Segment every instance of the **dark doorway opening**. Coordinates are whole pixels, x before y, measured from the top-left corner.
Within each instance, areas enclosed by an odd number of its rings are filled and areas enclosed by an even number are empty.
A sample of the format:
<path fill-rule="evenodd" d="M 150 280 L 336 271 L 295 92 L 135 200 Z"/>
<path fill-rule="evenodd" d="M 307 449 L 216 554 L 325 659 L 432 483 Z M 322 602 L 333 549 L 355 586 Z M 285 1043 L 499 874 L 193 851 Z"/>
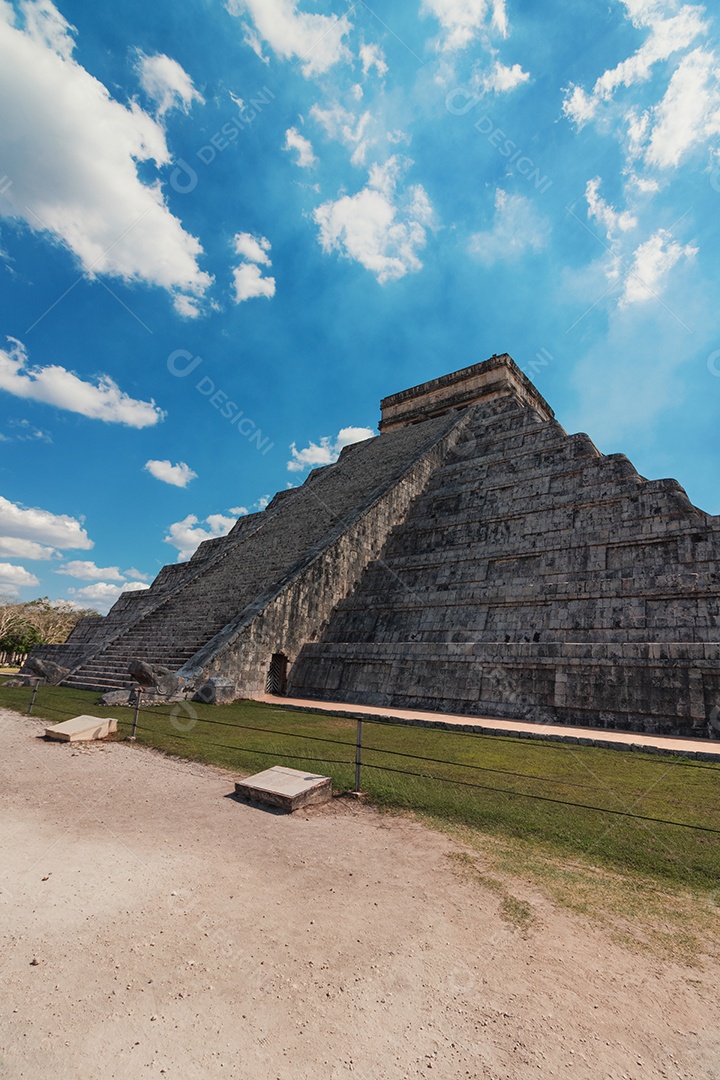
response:
<path fill-rule="evenodd" d="M 277 696 L 284 696 L 286 692 L 287 682 L 287 672 L 288 658 L 282 653 L 274 653 L 272 656 L 266 680 L 265 693 Z"/>

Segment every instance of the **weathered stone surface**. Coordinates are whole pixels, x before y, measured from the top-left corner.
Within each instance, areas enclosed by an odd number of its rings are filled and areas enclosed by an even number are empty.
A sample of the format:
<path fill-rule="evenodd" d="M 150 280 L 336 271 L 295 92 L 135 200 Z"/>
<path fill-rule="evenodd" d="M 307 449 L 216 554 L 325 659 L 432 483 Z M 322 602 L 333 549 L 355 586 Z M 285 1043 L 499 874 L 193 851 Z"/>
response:
<path fill-rule="evenodd" d="M 324 803 L 332 798 L 332 781 L 330 777 L 307 773 L 286 767 L 276 766 L 235 783 L 235 792 L 238 797 L 254 801 L 264 802 L 290 812 L 301 808 Z"/>
<path fill-rule="evenodd" d="M 302 486 L 275 499 L 264 512 L 242 518 L 227 536 L 202 544 L 189 563 L 164 568 L 149 590 L 121 597 L 101 626 L 82 626 L 57 655 L 75 666 L 67 684 L 117 690 L 129 686 L 128 662 L 136 658 L 185 680 L 182 686 L 202 687 L 213 677 L 232 680 L 237 698 L 262 695 L 273 655 L 281 657 L 292 696 L 611 727 L 666 734 L 718 735 L 720 708 L 720 520 L 696 509 L 675 480 L 647 481 L 622 454 L 602 455 L 586 434 L 567 435 L 537 391 L 506 355 L 383 399 L 382 436 L 346 448 L 337 463 L 313 471 Z"/>
<path fill-rule="evenodd" d="M 142 686 L 157 691 L 161 696 L 170 697 L 181 687 L 182 681 L 175 673 L 168 668 L 161 666 L 149 664 L 139 659 L 132 659 L 128 665 L 128 673 Z"/>
<path fill-rule="evenodd" d="M 100 704 L 107 706 L 125 706 L 133 703 L 134 699 L 133 691 L 127 690 L 120 690 L 118 691 L 110 691 L 104 694 L 100 699 Z"/>
<path fill-rule="evenodd" d="M 206 704 L 223 704 L 233 702 L 238 696 L 236 685 L 233 680 L 219 676 L 214 676 L 205 682 L 193 696 L 192 700 L 202 702 Z"/>
<path fill-rule="evenodd" d="M 518 403 L 530 407 L 541 419 L 549 420 L 554 417 L 553 411 L 531 382 L 506 354 L 495 356 L 483 363 L 471 366 L 386 397 L 381 402 L 380 432 L 385 432 L 419 422 L 448 409 L 464 409 L 481 402 L 485 404 L 500 398 L 507 398 L 509 391 Z"/>
<path fill-rule="evenodd" d="M 60 683 L 66 678 L 70 670 L 52 661 L 31 654 L 26 661 L 24 667 L 32 673 L 44 679 L 49 685 L 56 685 Z"/>
<path fill-rule="evenodd" d="M 294 696 L 524 719 L 594 725 L 666 734 L 706 735 L 720 690 L 720 612 L 713 583 L 720 568 L 720 522 L 693 507 L 677 481 L 648 481 L 638 475 L 623 455 L 602 456 L 585 435 L 568 436 L 557 423 L 506 399 L 472 409 L 465 455 L 448 457 L 351 596 L 338 604 L 319 642 L 306 644 L 292 670 L 288 692 Z"/>
<path fill-rule="evenodd" d="M 73 742 L 100 740 L 117 731 L 117 718 L 100 718 L 89 715 L 82 715 L 45 728 L 45 737 L 56 740 Z"/>

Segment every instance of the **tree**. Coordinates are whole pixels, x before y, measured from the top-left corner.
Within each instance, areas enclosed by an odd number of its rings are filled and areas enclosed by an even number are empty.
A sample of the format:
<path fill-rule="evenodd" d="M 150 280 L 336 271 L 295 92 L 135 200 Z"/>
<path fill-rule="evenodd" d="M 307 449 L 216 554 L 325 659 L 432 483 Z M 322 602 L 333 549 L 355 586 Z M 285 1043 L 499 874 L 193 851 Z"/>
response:
<path fill-rule="evenodd" d="M 11 597 L 0 595 L 0 641 L 4 640 L 6 636 L 16 633 L 23 625 L 25 621 L 23 610 L 23 605 L 15 601 Z"/>
<path fill-rule="evenodd" d="M 36 645 L 43 642 L 37 629 L 29 624 L 24 624 L 7 631 L 0 640 L 0 651 L 15 654 L 26 654 Z"/>
<path fill-rule="evenodd" d="M 0 596 L 0 652 L 27 653 L 36 644 L 59 644 L 64 642 L 80 619 L 87 617 L 100 617 L 98 612 L 93 609 L 80 609 L 66 601 L 50 601 L 47 596 L 28 602 L 19 602 L 8 596 Z"/>

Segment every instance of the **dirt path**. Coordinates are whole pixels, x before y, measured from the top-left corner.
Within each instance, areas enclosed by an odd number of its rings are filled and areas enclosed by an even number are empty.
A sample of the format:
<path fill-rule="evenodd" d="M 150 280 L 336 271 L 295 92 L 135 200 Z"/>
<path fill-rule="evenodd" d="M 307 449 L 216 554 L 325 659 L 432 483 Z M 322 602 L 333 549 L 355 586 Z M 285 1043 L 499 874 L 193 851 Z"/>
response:
<path fill-rule="evenodd" d="M 450 729 L 467 729 L 494 735 L 520 735 L 532 738 L 626 749 L 633 748 L 651 752 L 655 750 L 670 754 L 682 754 L 689 757 L 710 760 L 720 760 L 720 741 L 716 739 L 652 735 L 608 729 L 520 721 L 489 717 L 480 717 L 388 707 L 360 705 L 342 702 L 319 701 L 264 694 L 256 699 L 275 707 L 327 714 L 396 719 Z"/>
<path fill-rule="evenodd" d="M 309 812 L 286 817 L 237 803 L 229 774 L 122 744 L 82 748 L 37 739 L 43 723 L 0 712 L 0 915 L 4 1006 L 0 1020 L 0 1078 L 132 1080 L 155 1075 L 180 1080 L 311 1080 L 389 1080 L 433 1076 L 448 1080 L 524 1080 L 534 1077 L 718 1080 L 720 1076 L 720 965 L 713 959 L 691 969 L 621 949 L 589 923 L 553 905 L 527 883 L 508 882 L 515 896 L 531 904 L 535 920 L 526 932 L 500 917 L 502 898 L 456 870 L 458 846 L 424 826 L 342 800 Z"/>

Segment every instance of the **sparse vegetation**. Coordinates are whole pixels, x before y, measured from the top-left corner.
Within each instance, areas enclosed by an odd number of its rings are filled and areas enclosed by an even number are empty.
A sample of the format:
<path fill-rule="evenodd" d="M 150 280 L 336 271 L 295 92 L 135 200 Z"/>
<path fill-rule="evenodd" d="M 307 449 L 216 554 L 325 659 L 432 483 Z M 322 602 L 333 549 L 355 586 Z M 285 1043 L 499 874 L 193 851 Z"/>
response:
<path fill-rule="evenodd" d="M 553 901 L 575 914 L 593 921 L 617 943 L 638 952 L 648 953 L 685 964 L 699 964 L 705 954 L 719 954 L 718 919 L 720 913 L 720 889 L 694 888 L 661 876 L 634 872 L 622 867 L 598 867 L 588 858 L 560 856 L 555 847 L 535 838 L 512 838 L 488 835 L 472 828 L 445 823 L 442 830 L 471 850 L 452 856 L 460 872 L 472 873 L 485 887 L 495 874 L 529 883 Z"/>
<path fill-rule="evenodd" d="M 59 644 L 64 642 L 80 619 L 87 617 L 99 617 L 99 613 L 93 609 L 81 609 L 63 601 L 51 601 L 46 597 L 27 602 L 19 602 L 8 596 L 0 596 L 0 661 L 12 664 L 26 655 L 37 644 Z"/>
<path fill-rule="evenodd" d="M 480 867 L 478 859 L 466 852 L 453 852 L 450 857 L 457 867 L 470 876 L 472 880 L 500 897 L 499 915 L 501 919 L 515 927 L 524 937 L 536 921 L 536 916 L 532 906 L 529 902 L 514 895 L 503 881 L 489 875 Z"/>

